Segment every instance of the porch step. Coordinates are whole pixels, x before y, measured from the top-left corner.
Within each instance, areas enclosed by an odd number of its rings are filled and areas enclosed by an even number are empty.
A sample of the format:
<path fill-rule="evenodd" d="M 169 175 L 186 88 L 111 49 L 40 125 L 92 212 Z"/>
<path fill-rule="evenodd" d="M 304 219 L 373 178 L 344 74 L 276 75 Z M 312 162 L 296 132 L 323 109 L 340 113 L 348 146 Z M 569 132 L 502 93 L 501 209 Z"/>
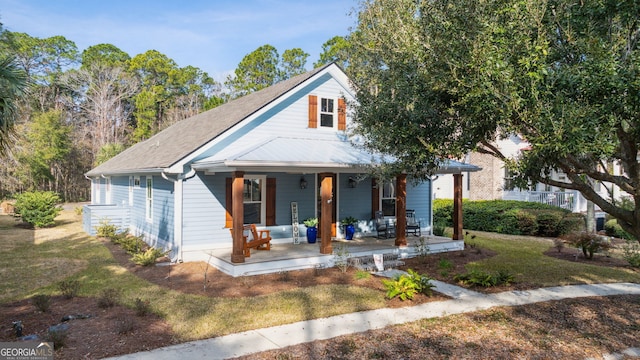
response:
<path fill-rule="evenodd" d="M 348 259 L 349 266 L 353 267 L 360 270 L 369 271 L 379 271 L 375 263 L 373 255 L 365 255 L 367 256 L 352 257 Z M 398 266 L 404 265 L 404 261 L 400 260 L 398 254 L 386 253 L 383 256 L 383 262 L 384 270 L 392 269 Z"/>

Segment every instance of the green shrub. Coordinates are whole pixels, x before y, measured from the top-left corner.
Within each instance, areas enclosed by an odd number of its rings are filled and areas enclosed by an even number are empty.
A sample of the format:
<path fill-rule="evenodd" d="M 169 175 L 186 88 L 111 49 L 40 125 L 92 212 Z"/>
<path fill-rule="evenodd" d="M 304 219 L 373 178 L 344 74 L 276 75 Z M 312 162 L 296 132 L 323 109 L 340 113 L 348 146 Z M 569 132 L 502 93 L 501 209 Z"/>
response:
<path fill-rule="evenodd" d="M 438 236 L 444 236 L 446 228 L 446 227 L 447 226 L 442 223 L 435 223 L 433 226 L 433 235 Z"/>
<path fill-rule="evenodd" d="M 134 263 L 139 265 L 146 266 L 154 265 L 157 259 L 166 255 L 168 252 L 161 250 L 163 249 L 155 248 L 151 247 L 144 252 L 138 253 L 133 254 L 131 259 Z"/>
<path fill-rule="evenodd" d="M 144 241 L 142 235 L 140 236 L 124 235 L 126 236 L 121 236 L 116 238 L 115 242 L 121 246 L 127 253 L 134 255 L 143 252 L 147 245 Z"/>
<path fill-rule="evenodd" d="M 585 215 L 578 213 L 569 213 L 561 219 L 558 225 L 559 235 L 564 235 L 576 232 L 581 232 L 586 231 L 586 224 Z"/>
<path fill-rule="evenodd" d="M 408 274 L 404 274 L 390 280 L 383 279 L 382 281 L 387 291 L 386 296 L 389 300 L 398 297 L 402 300 L 412 300 L 417 293 L 421 293 L 430 295 L 434 285 L 430 283 L 431 278 L 419 274 L 411 269 L 408 269 Z"/>
<path fill-rule="evenodd" d="M 354 278 L 357 280 L 365 280 L 370 278 L 371 276 L 372 275 L 368 272 L 364 270 L 357 270 L 355 274 L 354 273 Z"/>
<path fill-rule="evenodd" d="M 633 236 L 624 230 L 622 228 L 618 223 L 615 218 L 609 220 L 605 222 L 604 229 L 606 234 L 613 237 L 620 238 L 628 240 L 633 240 Z"/>
<path fill-rule="evenodd" d="M 45 227 L 53 225 L 55 223 L 54 219 L 60 212 L 62 208 L 56 205 L 61 201 L 59 196 L 56 193 L 48 191 L 43 192 L 39 191 L 27 192 L 17 195 L 16 198 L 15 208 L 16 214 L 19 214 L 23 221 L 37 228 Z"/>
<path fill-rule="evenodd" d="M 434 224 L 440 224 L 443 228 L 447 226 L 452 226 L 453 224 L 452 218 L 453 210 L 453 200 L 447 199 L 433 199 L 433 220 Z M 435 228 L 434 231 L 435 234 Z"/>
<path fill-rule="evenodd" d="M 506 200 L 488 200 L 475 201 L 463 200 L 463 221 L 465 229 L 482 231 L 506 233 L 511 234 L 538 235 L 542 226 L 542 232 L 558 234 L 558 222 L 567 214 L 571 214 L 568 210 L 541 203 Z M 447 199 L 436 199 L 433 204 L 434 224 L 441 224 L 452 227 L 453 200 Z M 437 226 L 434 225 L 434 235 Z"/>
<path fill-rule="evenodd" d="M 80 286 L 80 282 L 77 280 L 62 280 L 58 285 L 58 287 L 62 294 L 64 298 L 69 299 L 73 298 L 74 297 L 78 294 Z"/>
<path fill-rule="evenodd" d="M 119 234 L 118 233 L 118 226 L 111 224 L 109 219 L 105 218 L 100 220 L 99 224 L 96 228 L 96 236 L 100 237 L 107 238 L 113 241 L 117 239 Z"/>
<path fill-rule="evenodd" d="M 537 235 L 545 237 L 557 237 L 560 233 L 560 228 L 559 226 L 564 214 L 560 211 L 549 210 L 539 211 L 536 217 L 536 221 L 538 225 L 538 230 Z"/>
<path fill-rule="evenodd" d="M 477 270 L 473 270 L 464 274 L 459 274 L 454 277 L 454 280 L 467 285 L 476 286 L 489 287 L 501 285 L 510 285 L 514 280 L 514 276 L 506 271 L 499 271 L 495 274 L 488 273 L 481 271 Z"/>
<path fill-rule="evenodd" d="M 572 233 L 565 236 L 566 241 L 570 244 L 582 250 L 585 258 L 589 259 L 593 258 L 594 253 L 607 250 L 611 248 L 611 243 L 609 239 L 599 235 L 593 233 L 581 232 L 575 232 L 577 233 Z"/>
<path fill-rule="evenodd" d="M 626 244 L 623 247 L 623 258 L 633 267 L 640 268 L 640 245 L 637 241 L 631 240 L 627 240 Z"/>

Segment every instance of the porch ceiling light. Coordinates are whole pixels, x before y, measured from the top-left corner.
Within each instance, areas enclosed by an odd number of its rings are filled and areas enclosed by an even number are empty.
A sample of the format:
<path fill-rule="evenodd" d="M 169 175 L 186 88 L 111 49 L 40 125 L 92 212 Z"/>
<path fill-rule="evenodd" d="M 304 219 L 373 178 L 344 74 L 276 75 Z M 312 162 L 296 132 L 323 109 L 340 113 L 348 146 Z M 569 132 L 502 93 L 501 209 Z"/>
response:
<path fill-rule="evenodd" d="M 300 180 L 300 189 L 305 189 L 307 188 L 307 184 L 308 184 L 303 175 Z"/>

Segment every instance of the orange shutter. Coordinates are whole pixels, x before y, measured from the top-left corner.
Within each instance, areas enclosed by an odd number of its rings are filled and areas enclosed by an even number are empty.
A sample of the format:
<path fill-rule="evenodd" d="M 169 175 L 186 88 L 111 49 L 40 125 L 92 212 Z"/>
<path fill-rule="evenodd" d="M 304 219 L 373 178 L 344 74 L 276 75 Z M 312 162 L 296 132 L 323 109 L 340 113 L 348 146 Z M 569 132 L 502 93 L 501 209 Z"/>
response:
<path fill-rule="evenodd" d="M 379 190 L 377 184 L 376 178 L 372 178 L 371 181 L 371 209 L 372 219 L 375 219 L 375 212 L 379 210 Z"/>
<path fill-rule="evenodd" d="M 313 95 L 309 95 L 308 97 L 309 101 L 309 112 L 308 127 L 311 128 L 317 128 L 318 124 L 318 103 L 317 96 Z"/>
<path fill-rule="evenodd" d="M 234 227 L 233 226 L 232 207 L 232 178 L 226 178 L 225 184 L 226 186 L 226 201 L 225 206 L 226 212 L 225 227 L 230 228 Z"/>
<path fill-rule="evenodd" d="M 276 178 L 267 178 L 266 199 L 266 225 L 269 226 L 276 225 Z"/>
<path fill-rule="evenodd" d="M 346 103 L 344 98 L 339 98 L 338 101 L 338 130 L 346 130 Z"/>

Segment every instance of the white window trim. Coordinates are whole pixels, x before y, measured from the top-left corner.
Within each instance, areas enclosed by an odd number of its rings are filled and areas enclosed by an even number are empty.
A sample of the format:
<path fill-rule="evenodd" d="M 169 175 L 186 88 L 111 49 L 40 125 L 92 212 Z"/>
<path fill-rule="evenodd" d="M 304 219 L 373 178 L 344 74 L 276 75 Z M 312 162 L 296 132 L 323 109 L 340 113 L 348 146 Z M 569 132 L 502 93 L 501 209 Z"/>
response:
<path fill-rule="evenodd" d="M 112 196 L 111 177 L 105 177 L 105 204 L 112 204 Z"/>
<path fill-rule="evenodd" d="M 261 226 L 266 226 L 266 186 L 267 188 L 266 181 L 266 175 L 246 175 L 245 173 L 244 180 L 259 180 L 261 184 L 261 195 L 260 206 L 260 222 L 255 224 Z M 244 198 L 243 200 L 243 206 L 245 203 Z"/>
<path fill-rule="evenodd" d="M 101 204 L 101 181 L 99 177 L 96 177 L 94 183 L 94 190 L 95 200 L 95 204 Z"/>
<path fill-rule="evenodd" d="M 379 187 L 379 206 L 378 210 L 382 211 L 383 209 L 383 200 L 391 199 L 396 200 L 396 189 L 395 178 L 388 181 L 382 181 L 382 185 L 380 186 Z M 383 197 L 384 191 L 384 183 L 388 183 L 392 186 L 393 190 L 393 196 L 391 197 Z M 397 204 L 396 202 L 394 210 L 394 214 L 393 216 L 385 215 L 386 218 L 395 218 L 397 214 Z"/>
<path fill-rule="evenodd" d="M 333 130 L 337 129 L 338 122 L 337 115 L 337 110 L 338 102 L 336 98 L 319 96 L 318 113 L 318 129 L 324 129 Z M 332 126 L 330 127 L 326 126 L 322 126 L 322 114 L 331 114 L 333 117 Z M 333 112 L 322 112 L 322 104 L 323 100 L 331 100 L 333 103 Z"/>
<path fill-rule="evenodd" d="M 153 222 L 153 176 L 147 176 L 145 181 L 146 185 L 145 192 L 145 218 L 147 222 Z"/>
<path fill-rule="evenodd" d="M 134 181 L 134 177 L 129 175 L 128 197 L 128 202 L 129 206 L 133 206 L 133 197 Z"/>

